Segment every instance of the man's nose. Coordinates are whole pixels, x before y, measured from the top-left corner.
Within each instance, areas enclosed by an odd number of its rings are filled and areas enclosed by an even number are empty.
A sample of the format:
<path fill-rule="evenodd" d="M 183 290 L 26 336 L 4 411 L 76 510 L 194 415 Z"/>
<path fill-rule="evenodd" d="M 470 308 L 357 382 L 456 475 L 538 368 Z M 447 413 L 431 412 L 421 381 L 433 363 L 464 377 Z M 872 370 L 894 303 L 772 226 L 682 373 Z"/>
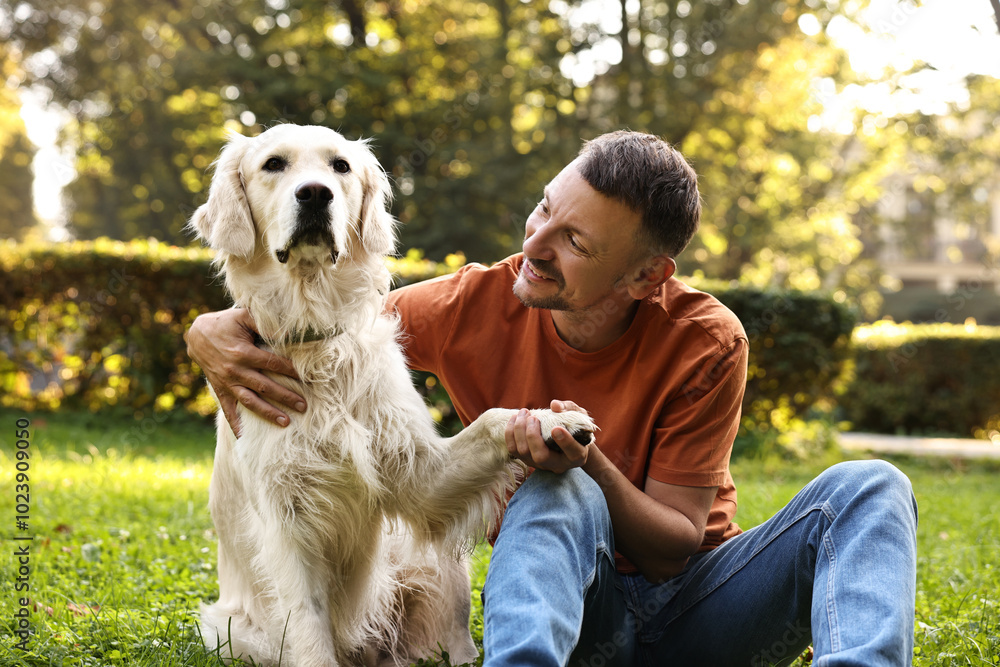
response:
<path fill-rule="evenodd" d="M 522 247 L 523 252 L 527 255 L 541 259 L 549 259 L 552 253 L 550 235 L 548 232 L 548 227 L 544 221 L 537 220 L 536 216 L 531 215 L 526 223 L 525 238 Z"/>

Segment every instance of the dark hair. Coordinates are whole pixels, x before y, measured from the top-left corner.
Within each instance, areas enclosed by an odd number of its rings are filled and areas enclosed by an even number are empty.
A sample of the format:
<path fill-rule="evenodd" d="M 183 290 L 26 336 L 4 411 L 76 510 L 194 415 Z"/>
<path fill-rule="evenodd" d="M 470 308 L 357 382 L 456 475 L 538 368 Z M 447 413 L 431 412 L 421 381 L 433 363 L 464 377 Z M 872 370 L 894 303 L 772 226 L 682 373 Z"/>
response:
<path fill-rule="evenodd" d="M 637 253 L 665 252 L 673 258 L 685 248 L 698 228 L 701 210 L 696 173 L 681 154 L 667 142 L 653 135 L 625 130 L 602 135 L 585 143 L 580 152 L 578 168 L 582 176 L 595 190 L 624 204 L 641 214 L 642 220 L 637 240 Z"/>

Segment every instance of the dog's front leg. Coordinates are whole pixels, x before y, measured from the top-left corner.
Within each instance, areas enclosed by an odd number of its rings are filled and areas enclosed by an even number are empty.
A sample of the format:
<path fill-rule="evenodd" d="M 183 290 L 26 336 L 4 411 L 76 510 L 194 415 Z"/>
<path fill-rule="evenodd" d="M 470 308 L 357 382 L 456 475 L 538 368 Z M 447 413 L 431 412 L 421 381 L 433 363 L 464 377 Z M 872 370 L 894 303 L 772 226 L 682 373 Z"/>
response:
<path fill-rule="evenodd" d="M 272 522 L 265 531 L 266 536 L 260 545 L 256 565 L 262 570 L 273 585 L 276 602 L 275 619 L 280 625 L 278 642 L 282 647 L 283 663 L 303 667 L 337 667 L 336 648 L 331 630 L 330 595 L 330 572 L 322 572 L 322 562 L 310 565 L 310 555 L 315 559 L 316 555 L 304 553 L 287 522 Z"/>
<path fill-rule="evenodd" d="M 508 422 L 518 411 L 507 409 L 491 409 L 484 413 L 458 435 L 442 441 L 443 446 L 437 452 L 437 464 L 423 479 L 432 480 L 434 484 L 424 487 L 426 492 L 414 505 L 419 508 L 427 530 L 458 539 L 489 530 L 498 517 L 499 502 L 514 485 L 513 473 L 523 466 L 511 460 L 506 447 L 505 432 Z M 530 412 L 541 421 L 542 435 L 549 439 L 554 428 L 563 427 L 580 440 L 589 442 L 596 427 L 591 419 L 583 412 L 569 411 L 558 413 L 545 409 Z"/>

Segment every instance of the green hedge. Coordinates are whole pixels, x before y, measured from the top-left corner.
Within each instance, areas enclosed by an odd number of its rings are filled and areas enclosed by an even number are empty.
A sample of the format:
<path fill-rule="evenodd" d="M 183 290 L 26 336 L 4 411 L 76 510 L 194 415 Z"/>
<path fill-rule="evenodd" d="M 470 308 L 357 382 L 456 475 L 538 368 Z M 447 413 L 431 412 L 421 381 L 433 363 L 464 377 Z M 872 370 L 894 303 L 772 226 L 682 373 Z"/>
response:
<path fill-rule="evenodd" d="M 737 315 L 743 324 L 750 344 L 747 384 L 741 426 L 734 448 L 734 455 L 778 454 L 793 458 L 813 458 L 836 446 L 836 425 L 832 422 L 837 400 L 845 385 L 851 354 L 851 332 L 858 321 L 855 310 L 823 293 L 751 288 L 717 281 L 689 280 L 690 285 L 714 295 Z"/>
<path fill-rule="evenodd" d="M 735 313 L 744 325 L 750 345 L 747 391 L 744 407 L 744 415 L 763 421 L 780 409 L 792 416 L 802 416 L 815 407 L 831 408 L 844 383 L 846 366 L 851 354 L 851 333 L 858 320 L 855 311 L 825 294 L 787 290 L 764 290 L 706 281 L 691 281 L 692 285 L 714 295 Z"/>
<path fill-rule="evenodd" d="M 211 276 L 208 251 L 173 247 L 153 241 L 117 242 L 104 239 L 96 241 L 38 245 L 19 245 L 9 242 L 0 245 L 0 270 L 5 288 L 0 293 L 0 374 L 3 405 L 28 409 L 52 409 L 62 406 L 96 409 L 117 405 L 139 411 L 152 408 L 171 409 L 177 402 L 193 407 L 202 383 L 186 354 L 181 334 L 199 312 L 226 307 L 222 288 Z"/>
<path fill-rule="evenodd" d="M 855 367 L 848 389 L 839 401 L 845 418 L 851 422 L 854 429 L 886 433 L 917 434 L 988 438 L 1000 429 L 1000 327 L 950 324 L 897 324 L 890 322 L 879 322 L 873 325 L 858 327 L 853 336 Z"/>
<path fill-rule="evenodd" d="M 117 405 L 138 413 L 152 409 L 167 410 L 178 406 L 204 413 L 212 411 L 197 367 L 187 358 L 182 333 L 198 314 L 228 306 L 219 280 L 212 275 L 209 251 L 198 248 L 180 248 L 151 241 L 121 242 L 106 240 L 40 245 L 0 244 L 0 276 L 5 287 L 0 294 L 0 383 L 3 405 L 28 409 L 52 409 L 63 406 L 95 410 Z M 751 343 L 750 371 L 745 408 L 747 427 L 767 429 L 769 424 L 783 425 L 817 405 L 832 404 L 849 348 L 849 334 L 855 322 L 852 311 L 826 297 L 808 293 L 753 290 L 722 283 L 694 281 L 695 286 L 715 294 L 743 321 Z M 455 254 L 439 264 L 425 259 L 413 250 L 404 257 L 388 261 L 400 285 L 453 271 L 464 263 L 464 257 Z M 447 421 L 450 406 L 433 379 L 420 378 L 433 405 Z"/>
<path fill-rule="evenodd" d="M 187 356 L 182 334 L 199 313 L 226 308 L 229 302 L 210 265 L 211 253 L 206 249 L 173 247 L 153 240 L 126 242 L 102 240 L 56 244 L 17 244 L 11 241 L 0 243 L 0 395 L 0 405 L 25 409 L 85 408 L 94 411 L 116 405 L 142 416 L 143 411 L 173 409 L 176 405 L 207 414 L 214 409 L 197 368 Z M 389 262 L 401 285 L 453 271 L 465 261 L 462 256 L 452 256 L 442 263 L 429 262 L 415 252 Z"/>

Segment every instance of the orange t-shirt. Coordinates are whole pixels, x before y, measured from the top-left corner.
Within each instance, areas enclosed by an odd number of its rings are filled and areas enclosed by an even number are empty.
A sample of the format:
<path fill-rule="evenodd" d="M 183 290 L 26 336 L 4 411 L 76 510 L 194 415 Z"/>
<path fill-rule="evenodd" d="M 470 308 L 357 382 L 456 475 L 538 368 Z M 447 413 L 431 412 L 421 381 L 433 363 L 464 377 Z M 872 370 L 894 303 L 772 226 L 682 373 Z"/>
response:
<path fill-rule="evenodd" d="M 524 256 L 517 254 L 489 267 L 470 263 L 453 274 L 391 291 L 390 303 L 400 314 L 404 335 L 402 341 L 410 368 L 434 373 L 450 396 L 461 422 L 467 425 L 488 408 L 544 408 L 554 399 L 571 400 L 587 410 L 600 428 L 595 443 L 638 489 L 643 489 L 647 476 L 664 483 L 697 487 L 718 486 L 701 551 L 711 549 L 742 531 L 732 520 L 736 511 L 736 490 L 728 469 L 731 449 L 738 428 L 746 378 L 748 343 L 743 327 L 735 315 L 713 297 L 672 278 L 641 302 L 627 333 L 600 351 L 581 353 L 559 337 L 549 310 L 524 307 L 511 290 Z M 622 572 L 635 571 L 634 567 L 619 555 L 618 566 Z M 569 335 L 586 336 L 585 329 Z"/>

